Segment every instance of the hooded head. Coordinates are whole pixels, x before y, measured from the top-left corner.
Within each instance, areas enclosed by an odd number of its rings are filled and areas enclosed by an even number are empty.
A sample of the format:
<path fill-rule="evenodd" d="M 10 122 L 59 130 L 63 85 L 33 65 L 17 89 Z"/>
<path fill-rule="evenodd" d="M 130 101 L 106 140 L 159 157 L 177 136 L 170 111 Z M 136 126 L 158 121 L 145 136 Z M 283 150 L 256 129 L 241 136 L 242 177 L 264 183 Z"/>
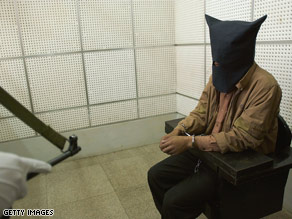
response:
<path fill-rule="evenodd" d="M 254 62 L 255 50 L 256 37 L 261 25 L 266 19 L 267 15 L 264 16 L 257 20 L 252 22 L 238 21 L 222 21 L 207 15 L 205 15 L 207 23 L 209 27 L 210 33 L 211 46 L 213 62 L 212 71 L 213 84 L 218 91 L 227 93 L 234 89 L 239 80 L 245 75 Z"/>

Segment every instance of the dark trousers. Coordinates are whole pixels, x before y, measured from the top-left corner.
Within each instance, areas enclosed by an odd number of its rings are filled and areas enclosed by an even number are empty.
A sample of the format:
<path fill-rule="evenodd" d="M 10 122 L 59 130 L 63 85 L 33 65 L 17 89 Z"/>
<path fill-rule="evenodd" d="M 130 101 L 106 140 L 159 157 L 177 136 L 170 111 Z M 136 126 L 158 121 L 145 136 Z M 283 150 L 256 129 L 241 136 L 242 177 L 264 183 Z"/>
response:
<path fill-rule="evenodd" d="M 217 178 L 216 174 L 203 163 L 201 164 L 197 173 L 193 172 L 198 160 L 199 159 L 188 150 L 180 154 L 171 156 L 151 167 L 148 173 L 148 182 L 155 204 L 163 219 L 193 219 L 199 216 L 203 211 L 205 203 L 209 200 L 215 198 Z"/>

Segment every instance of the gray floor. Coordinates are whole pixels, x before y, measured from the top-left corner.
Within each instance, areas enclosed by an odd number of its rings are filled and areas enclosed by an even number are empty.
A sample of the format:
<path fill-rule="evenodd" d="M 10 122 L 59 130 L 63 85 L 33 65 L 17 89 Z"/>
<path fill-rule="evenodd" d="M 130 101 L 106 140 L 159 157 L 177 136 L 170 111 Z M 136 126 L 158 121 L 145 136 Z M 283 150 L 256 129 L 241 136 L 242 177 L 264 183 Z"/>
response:
<path fill-rule="evenodd" d="M 92 218 L 107 219 L 159 219 L 160 215 L 155 208 L 152 199 L 147 183 L 146 176 L 147 170 L 154 164 L 166 157 L 158 148 L 158 144 L 154 144 L 136 148 L 88 158 L 72 161 L 64 162 L 54 167 L 52 172 L 46 175 L 39 176 L 29 181 L 28 185 L 29 193 L 24 199 L 17 201 L 12 208 L 31 209 L 39 209 L 50 208 L 54 209 L 55 213 L 53 218 L 68 219 Z M 285 219 L 292 218 L 292 214 L 284 210 L 265 218 L 269 219 L 278 218 Z M 205 219 L 204 214 L 198 218 Z M 37 219 L 42 217 L 33 217 Z"/>

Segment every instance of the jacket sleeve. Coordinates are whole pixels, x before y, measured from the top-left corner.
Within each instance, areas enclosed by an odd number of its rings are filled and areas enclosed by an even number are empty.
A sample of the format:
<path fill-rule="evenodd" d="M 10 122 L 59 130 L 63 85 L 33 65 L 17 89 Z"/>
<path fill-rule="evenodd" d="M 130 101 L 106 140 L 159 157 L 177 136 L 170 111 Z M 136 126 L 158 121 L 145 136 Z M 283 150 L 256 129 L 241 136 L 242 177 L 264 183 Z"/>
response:
<path fill-rule="evenodd" d="M 179 129 L 182 133 L 185 131 L 188 133 L 197 135 L 202 133 L 205 131 L 207 123 L 207 116 L 208 98 L 210 90 L 211 81 L 210 79 L 204 90 L 196 107 L 186 118 L 179 122 L 176 128 L 174 129 Z"/>
<path fill-rule="evenodd" d="M 214 134 L 212 134 L 215 138 L 218 145 L 222 154 L 228 151 L 239 152 L 245 150 L 249 148 L 255 149 L 261 145 L 271 126 L 274 119 L 279 113 L 279 106 L 281 99 L 281 95 L 282 95 L 280 87 L 277 85 L 271 86 L 273 87 L 263 89 L 251 96 L 246 108 L 241 115 L 241 116 L 236 119 L 230 131 L 228 132 L 221 132 Z"/>

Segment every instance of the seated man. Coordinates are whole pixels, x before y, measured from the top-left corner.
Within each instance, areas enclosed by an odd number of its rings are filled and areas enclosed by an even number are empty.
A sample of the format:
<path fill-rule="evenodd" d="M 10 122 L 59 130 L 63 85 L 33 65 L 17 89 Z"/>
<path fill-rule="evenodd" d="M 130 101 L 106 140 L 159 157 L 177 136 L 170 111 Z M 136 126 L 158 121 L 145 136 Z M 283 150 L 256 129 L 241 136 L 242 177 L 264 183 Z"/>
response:
<path fill-rule="evenodd" d="M 240 152 L 247 149 L 251 149 L 266 154 L 274 152 L 277 134 L 277 118 L 281 96 L 281 90 L 277 82 L 272 75 L 260 67 L 254 62 L 256 36 L 267 15 L 253 22 L 235 21 L 222 21 L 206 15 L 206 19 L 209 26 L 213 61 L 212 76 L 204 90 L 197 106 L 172 132 L 161 139 L 160 149 L 171 156 L 153 166 L 148 173 L 148 182 L 156 207 L 164 219 L 181 219 L 194 218 L 200 215 L 206 202 L 215 197 L 216 185 L 218 183 L 216 174 L 197 157 L 190 148 L 197 148 L 203 151 L 217 151 L 223 153 L 230 151 L 235 152 Z M 187 133 L 191 136 L 181 136 Z"/>

